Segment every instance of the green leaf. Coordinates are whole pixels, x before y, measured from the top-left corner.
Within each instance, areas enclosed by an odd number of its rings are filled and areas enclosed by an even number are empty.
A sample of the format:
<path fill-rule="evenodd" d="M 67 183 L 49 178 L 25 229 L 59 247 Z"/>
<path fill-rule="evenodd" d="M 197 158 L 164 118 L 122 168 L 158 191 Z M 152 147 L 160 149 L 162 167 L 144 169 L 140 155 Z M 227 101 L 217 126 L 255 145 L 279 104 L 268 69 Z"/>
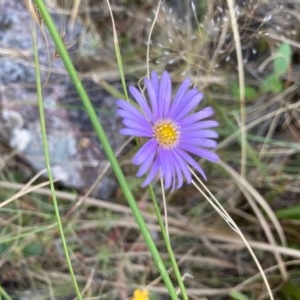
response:
<path fill-rule="evenodd" d="M 231 291 L 229 294 L 232 299 L 237 300 L 249 300 L 249 298 L 245 295 L 237 291 Z"/>
<path fill-rule="evenodd" d="M 257 90 L 253 87 L 249 86 L 245 86 L 245 98 L 251 100 L 257 98 Z M 235 97 L 235 98 L 239 99 L 240 97 L 240 89 L 238 84 L 236 83 L 234 83 L 231 88 L 232 92 L 232 93 Z"/>
<path fill-rule="evenodd" d="M 253 99 L 257 98 L 257 92 L 255 88 L 248 86 L 246 86 L 245 89 L 245 98 L 248 99 L 252 100 Z"/>
<path fill-rule="evenodd" d="M 280 219 L 289 219 L 300 220 L 300 205 L 294 205 L 294 206 L 287 208 L 279 210 L 275 212 L 276 216 Z"/>
<path fill-rule="evenodd" d="M 280 78 L 275 74 L 272 74 L 268 76 L 262 81 L 261 88 L 261 90 L 266 93 L 267 92 L 271 92 L 275 94 L 281 92 L 283 88 L 282 85 Z"/>
<path fill-rule="evenodd" d="M 291 61 L 291 53 L 292 53 L 290 45 L 287 43 L 283 43 L 278 49 L 276 57 L 273 63 L 274 73 L 278 76 L 276 77 L 286 74 L 289 68 Z"/>
<path fill-rule="evenodd" d="M 282 288 L 280 292 L 281 296 L 280 299 L 285 300 L 299 300 L 300 290 L 298 284 L 290 281 L 288 281 Z"/>
<path fill-rule="evenodd" d="M 28 245 L 23 248 L 23 255 L 26 256 L 37 256 L 41 254 L 43 250 L 43 247 L 38 243 L 34 242 Z"/>

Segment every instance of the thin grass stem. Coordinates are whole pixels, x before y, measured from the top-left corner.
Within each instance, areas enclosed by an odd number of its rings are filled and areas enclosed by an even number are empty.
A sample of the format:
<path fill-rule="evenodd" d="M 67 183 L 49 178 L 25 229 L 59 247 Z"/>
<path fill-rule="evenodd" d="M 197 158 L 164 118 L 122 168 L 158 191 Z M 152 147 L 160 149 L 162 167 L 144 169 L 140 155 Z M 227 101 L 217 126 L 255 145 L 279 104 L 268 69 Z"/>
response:
<path fill-rule="evenodd" d="M 168 216 L 166 200 L 165 192 L 164 187 L 163 179 L 161 177 L 161 182 L 162 196 L 164 212 L 165 226 L 165 230 L 168 238 L 169 240 L 169 236 L 168 221 Z"/>
<path fill-rule="evenodd" d="M 167 226 L 167 219 L 165 220 L 166 224 L 165 226 L 161 214 L 160 209 L 152 186 L 150 184 L 149 189 L 150 195 L 155 211 L 158 222 L 168 253 L 177 281 L 181 292 L 181 294 L 184 300 L 188 300 L 188 296 L 186 290 L 176 259 L 170 242 L 169 235 L 168 231 L 166 230 Z M 162 184 L 162 191 L 164 195 L 164 193 L 163 180 L 161 180 Z M 164 205 L 165 209 L 165 214 L 166 212 L 166 205 Z M 165 196 L 163 196 L 164 200 L 165 202 Z"/>
<path fill-rule="evenodd" d="M 241 46 L 240 35 L 239 33 L 237 19 L 234 7 L 235 7 L 235 0 L 227 0 L 227 4 L 228 6 L 229 12 L 235 44 L 237 58 L 238 72 L 239 86 L 240 94 L 239 92 L 240 108 L 240 117 L 241 139 L 241 174 L 244 178 L 246 173 L 247 149 L 247 132 L 246 121 L 245 98 L 245 81 L 244 66 L 242 53 Z"/>
<path fill-rule="evenodd" d="M 127 90 L 123 66 L 121 53 L 118 40 L 115 24 L 114 19 L 112 12 L 111 6 L 109 0 L 106 0 L 109 10 L 111 18 L 112 24 L 113 34 L 113 38 L 115 47 L 116 56 L 118 67 L 123 89 L 125 97 L 125 98 L 128 102 L 129 99 Z"/>
<path fill-rule="evenodd" d="M 40 76 L 39 65 L 39 60 L 36 39 L 36 32 L 35 25 L 33 25 L 32 28 L 33 45 L 34 55 L 34 59 L 36 79 L 36 83 L 38 102 L 40 119 L 40 123 L 45 162 L 48 176 L 55 213 L 56 221 L 60 236 L 65 257 L 74 288 L 78 299 L 82 299 L 81 293 L 78 286 L 72 265 L 69 254 L 68 246 L 66 240 L 61 219 L 57 200 L 55 191 L 54 182 L 52 174 L 51 167 L 47 137 L 46 126 L 43 101 L 41 80 Z"/>
<path fill-rule="evenodd" d="M 25 238 L 23 237 L 31 236 L 38 233 L 43 232 L 45 232 L 55 227 L 55 223 L 47 226 L 41 226 L 36 229 L 31 229 L 27 231 L 19 233 L 18 235 L 15 235 L 7 237 L 6 236 L 2 237 L 0 241 L 0 245 L 3 244 L 12 242 L 18 239 Z"/>

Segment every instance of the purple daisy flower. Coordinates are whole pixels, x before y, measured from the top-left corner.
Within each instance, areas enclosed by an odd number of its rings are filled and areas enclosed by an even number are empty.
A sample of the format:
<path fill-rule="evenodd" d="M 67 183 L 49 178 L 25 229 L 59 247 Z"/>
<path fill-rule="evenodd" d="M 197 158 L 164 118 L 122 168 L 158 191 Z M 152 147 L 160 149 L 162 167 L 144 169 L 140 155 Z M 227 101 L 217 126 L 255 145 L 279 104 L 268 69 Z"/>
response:
<path fill-rule="evenodd" d="M 136 88 L 130 85 L 129 90 L 133 98 L 137 103 L 140 109 L 124 100 L 117 100 L 118 107 L 117 114 L 122 117 L 125 128 L 121 129 L 120 133 L 124 135 L 143 137 L 148 139 L 141 147 L 133 158 L 132 163 L 140 166 L 136 176 L 140 177 L 149 172 L 142 186 L 148 186 L 157 174 L 164 180 L 166 190 L 171 187 L 173 190 L 182 186 L 185 177 L 187 183 L 191 183 L 192 177 L 189 167 L 193 167 L 196 170 L 206 179 L 205 173 L 193 157 L 197 156 L 215 162 L 218 160 L 218 155 L 205 148 L 214 148 L 218 145 L 214 139 L 218 137 L 217 131 L 210 129 L 219 125 L 215 120 L 204 120 L 213 115 L 213 109 L 208 107 L 196 112 L 193 111 L 203 98 L 203 93 L 199 92 L 196 88 L 189 89 L 190 83 L 190 79 L 185 79 L 172 100 L 172 89 L 170 76 L 168 72 L 164 71 L 159 81 L 157 73 L 152 71 L 150 81 L 147 77 L 144 82 L 147 90 L 148 99 Z"/>

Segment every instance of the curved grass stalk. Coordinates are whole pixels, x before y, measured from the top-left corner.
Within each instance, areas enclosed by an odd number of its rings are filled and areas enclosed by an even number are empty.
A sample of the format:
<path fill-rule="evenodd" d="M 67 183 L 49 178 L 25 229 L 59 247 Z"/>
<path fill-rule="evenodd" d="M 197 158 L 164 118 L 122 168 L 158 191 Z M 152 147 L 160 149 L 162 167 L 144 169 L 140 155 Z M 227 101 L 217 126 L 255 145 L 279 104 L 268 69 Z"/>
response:
<path fill-rule="evenodd" d="M 280 239 L 282 245 L 286 246 L 287 244 L 284 232 L 282 227 L 276 216 L 268 204 L 258 192 L 242 177 L 230 167 L 220 160 L 219 163 L 222 168 L 228 172 L 233 179 L 237 182 L 240 189 L 242 191 L 259 220 L 264 231 L 271 245 L 276 245 L 276 241 L 269 227 L 267 226 L 264 215 L 260 211 L 257 206 L 258 203 L 269 218 L 277 232 Z M 279 252 L 275 252 L 274 255 L 278 263 L 284 281 L 288 279 L 288 274 L 281 256 Z"/>
<path fill-rule="evenodd" d="M 151 38 L 154 28 L 155 25 L 158 18 L 158 16 L 160 9 L 162 1 L 160 0 L 158 2 L 158 3 L 154 18 L 153 22 L 152 22 L 148 37 L 147 43 L 146 60 L 147 77 L 150 78 L 150 68 L 149 64 L 150 60 L 150 50 Z"/>
<path fill-rule="evenodd" d="M 115 174 L 126 199 L 130 207 L 134 217 L 157 267 L 168 290 L 172 300 L 178 300 L 177 294 L 161 257 L 156 247 L 155 243 L 145 222 L 138 207 L 118 162 L 104 130 L 94 109 L 86 91 L 79 77 L 69 56 L 65 46 L 49 13 L 48 12 L 43 0 L 35 0 L 35 3 L 38 8 L 42 18 L 49 31 L 53 41 L 69 75 L 78 93 L 93 126 L 99 140 Z M 119 68 L 121 63 L 118 60 Z"/>
<path fill-rule="evenodd" d="M 191 168 L 190 170 L 192 174 L 193 174 L 197 181 L 201 186 L 201 187 L 197 184 L 193 179 L 192 183 L 196 188 L 203 196 L 212 206 L 226 222 L 232 230 L 238 234 L 244 243 L 249 252 L 253 259 L 261 275 L 267 289 L 268 294 L 271 300 L 274 300 L 274 298 L 268 281 L 264 271 L 262 267 L 250 245 L 245 237 L 235 222 L 215 197 Z M 202 188 L 200 187 L 204 188 L 205 192 L 201 189 Z"/>

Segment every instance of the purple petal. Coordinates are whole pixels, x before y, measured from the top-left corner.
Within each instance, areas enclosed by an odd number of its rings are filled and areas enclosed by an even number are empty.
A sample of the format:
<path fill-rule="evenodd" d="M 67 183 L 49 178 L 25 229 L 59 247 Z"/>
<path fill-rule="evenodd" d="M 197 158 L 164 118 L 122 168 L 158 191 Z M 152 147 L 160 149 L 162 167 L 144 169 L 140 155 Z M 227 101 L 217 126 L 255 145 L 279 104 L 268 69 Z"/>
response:
<path fill-rule="evenodd" d="M 190 101 L 183 106 L 182 104 L 180 112 L 175 116 L 174 114 L 174 118 L 177 122 L 178 121 L 180 120 L 191 111 L 199 104 L 203 97 L 203 93 L 197 93 Z"/>
<path fill-rule="evenodd" d="M 207 107 L 197 112 L 192 114 L 183 119 L 179 122 L 181 126 L 184 126 L 192 124 L 201 120 L 209 117 L 213 115 L 214 112 L 212 108 L 211 107 Z"/>
<path fill-rule="evenodd" d="M 176 183 L 176 173 L 173 159 L 172 155 L 172 151 L 170 150 L 166 150 L 166 162 L 171 174 L 170 181 L 168 184 L 166 180 L 165 187 L 166 189 L 170 188 L 170 187 L 172 183 L 172 190 L 174 190 L 174 187 Z"/>
<path fill-rule="evenodd" d="M 134 120 L 132 121 L 141 122 L 146 120 L 146 119 L 139 111 L 138 113 L 140 114 L 132 114 L 127 111 L 122 109 L 119 109 L 116 111 L 119 116 L 125 119 Z"/>
<path fill-rule="evenodd" d="M 213 120 L 209 120 L 207 121 L 203 121 L 199 122 L 189 125 L 184 126 L 184 131 L 190 131 L 202 129 L 211 128 L 215 127 L 219 125 L 218 122 L 217 122 Z M 179 121 L 179 125 L 181 125 L 180 123 Z"/>
<path fill-rule="evenodd" d="M 151 103 L 153 114 L 155 119 L 157 119 L 159 118 L 158 107 L 158 99 L 157 94 L 154 87 L 153 86 L 152 82 L 148 79 L 146 77 L 145 82 L 145 83 L 149 97 Z"/>
<path fill-rule="evenodd" d="M 150 121 L 153 122 L 154 122 L 154 118 L 152 113 L 146 100 L 142 94 L 138 91 L 138 89 L 132 86 L 130 86 L 129 89 L 130 92 L 133 97 L 140 106 L 142 110 Z"/>
<path fill-rule="evenodd" d="M 151 77 L 150 79 L 155 92 L 158 99 L 159 91 L 159 80 L 156 72 L 154 71 L 151 72 Z"/>
<path fill-rule="evenodd" d="M 130 103 L 124 100 L 119 100 L 118 99 L 117 104 L 121 109 L 116 112 L 124 111 L 122 112 L 127 112 L 128 115 L 131 115 L 136 116 L 136 117 L 145 119 L 144 115 L 133 105 Z M 123 115 L 126 113 L 122 113 Z M 122 116 L 121 114 L 120 116 Z"/>
<path fill-rule="evenodd" d="M 145 181 L 143 182 L 142 187 L 144 187 L 150 184 L 158 172 L 160 167 L 160 162 L 159 157 L 157 157 L 153 164 L 151 169 L 150 170 L 149 174 Z"/>
<path fill-rule="evenodd" d="M 199 165 L 189 154 L 184 151 L 183 151 L 180 149 L 176 149 L 176 152 L 190 165 L 200 173 L 205 180 L 207 179 L 205 174 L 201 167 Z"/>
<path fill-rule="evenodd" d="M 171 105 L 169 112 L 167 116 L 168 117 L 173 114 L 173 113 L 176 109 L 180 103 L 182 99 L 182 98 L 187 91 L 189 87 L 190 83 L 190 79 L 188 78 L 184 80 L 178 89 L 178 90 Z"/>
<path fill-rule="evenodd" d="M 175 169 L 178 182 L 177 185 L 177 189 L 181 188 L 183 184 L 183 179 L 182 172 L 178 165 L 176 164 L 174 164 Z M 172 191 L 174 190 L 175 186 L 175 181 L 174 184 L 174 188 L 173 186 Z"/>
<path fill-rule="evenodd" d="M 184 96 L 177 101 L 177 103 L 178 103 L 174 109 L 172 109 L 172 113 L 170 112 L 169 111 L 169 116 L 171 119 L 175 119 L 176 117 L 182 110 L 191 100 L 195 96 L 199 93 L 198 89 L 194 88 L 194 89 L 189 90 Z"/>
<path fill-rule="evenodd" d="M 171 85 L 171 81 L 170 76 L 168 72 L 164 71 L 161 78 L 159 89 L 158 101 L 159 101 L 158 105 L 159 109 L 159 116 L 161 117 L 165 117 L 167 114 L 169 110 L 171 99 L 171 92 L 172 88 Z"/>
<path fill-rule="evenodd" d="M 139 120 L 139 121 L 127 119 L 123 119 L 122 123 L 129 128 L 135 129 L 140 128 L 139 130 L 143 131 L 152 132 L 152 128 L 148 122 L 149 121 L 143 120 Z"/>
<path fill-rule="evenodd" d="M 217 142 L 215 140 L 207 139 L 203 139 L 199 138 L 191 141 L 191 139 L 181 139 L 178 145 L 178 147 L 181 147 L 181 145 L 187 145 L 200 146 L 206 148 L 216 148 L 217 146 Z"/>
<path fill-rule="evenodd" d="M 185 144 L 183 144 L 180 149 L 182 149 L 189 152 L 213 162 L 217 162 L 219 159 L 218 155 L 215 153 L 209 150 L 201 148 L 197 146 L 193 146 Z"/>
<path fill-rule="evenodd" d="M 120 134 L 125 135 L 133 136 L 146 137 L 152 137 L 152 131 L 148 130 L 144 130 L 131 128 L 124 128 L 120 130 Z"/>
<path fill-rule="evenodd" d="M 173 190 L 176 182 L 176 175 L 174 163 L 172 154 L 172 150 L 167 150 L 163 149 L 164 153 L 165 152 L 164 160 L 164 164 L 163 168 L 169 170 L 164 174 L 170 174 L 167 181 L 167 178 L 165 178 L 165 189 L 169 189 L 171 186 L 172 184 L 172 188 Z"/>
<path fill-rule="evenodd" d="M 216 131 L 212 130 L 205 130 L 189 131 L 185 132 L 185 127 L 184 127 L 182 128 L 181 129 L 181 135 L 183 139 L 188 139 L 189 137 L 192 141 L 192 139 L 205 138 L 218 138 L 218 134 Z"/>
<path fill-rule="evenodd" d="M 187 181 L 187 183 L 191 183 L 192 177 L 191 178 L 191 173 L 185 160 L 177 153 L 177 148 L 174 152 L 173 150 L 174 159 L 176 160 L 176 165 L 178 165 L 185 176 Z"/>
<path fill-rule="evenodd" d="M 175 170 L 174 171 L 174 181 L 173 185 L 172 190 L 173 191 L 175 187 L 176 181 L 175 179 L 177 175 L 178 180 L 177 189 L 179 189 L 183 184 L 183 178 L 182 174 L 183 170 L 181 169 L 180 164 L 178 161 L 177 154 L 173 151 L 172 150 L 170 154 L 171 156 L 172 163 L 173 165 Z M 179 159 L 182 161 L 180 157 Z"/>
<path fill-rule="evenodd" d="M 136 154 L 132 160 L 132 162 L 133 164 L 138 165 L 144 162 L 151 153 L 156 153 L 157 144 L 155 140 L 153 139 L 151 139 L 148 141 L 143 145 L 141 147 Z"/>
<path fill-rule="evenodd" d="M 140 167 L 139 171 L 137 172 L 136 176 L 139 177 L 143 176 L 148 170 L 153 163 L 156 153 L 155 149 L 154 151 L 151 151 L 148 156 L 145 156 L 145 159 Z"/>
<path fill-rule="evenodd" d="M 160 147 L 159 149 L 158 147 L 158 154 L 160 161 L 161 165 L 161 169 L 162 175 L 164 178 L 165 187 L 167 190 L 170 186 L 172 181 L 172 169 L 169 160 L 169 155 L 168 151 L 170 150 L 166 150 Z"/>

